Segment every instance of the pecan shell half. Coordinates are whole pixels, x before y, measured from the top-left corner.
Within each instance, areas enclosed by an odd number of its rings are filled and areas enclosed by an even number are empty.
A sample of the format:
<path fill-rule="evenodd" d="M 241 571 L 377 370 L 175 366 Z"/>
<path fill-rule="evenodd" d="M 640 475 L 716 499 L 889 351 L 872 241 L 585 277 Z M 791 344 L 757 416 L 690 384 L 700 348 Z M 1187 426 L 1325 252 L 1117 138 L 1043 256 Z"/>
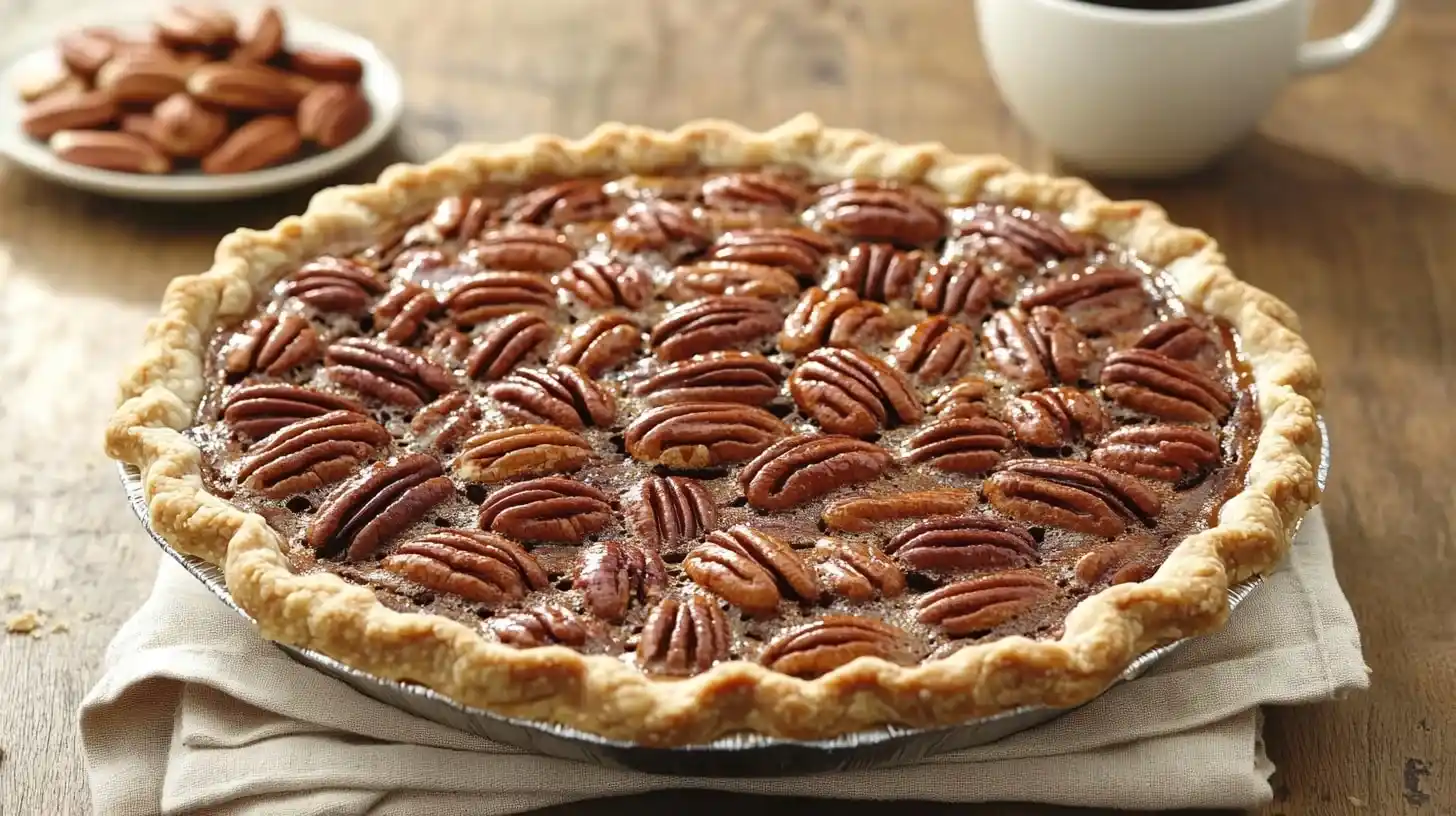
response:
<path fill-rule="evenodd" d="M 490 384 L 486 390 L 487 395 L 498 403 L 502 413 L 510 419 L 524 423 L 549 424 L 576 431 L 589 426 L 605 427 L 611 425 L 616 415 L 615 398 L 581 370 L 568 366 L 521 369 L 501 380 Z"/>
<path fill-rule="evenodd" d="M 289 384 L 255 384 L 242 386 L 230 392 L 223 401 L 222 418 L 227 425 L 242 438 L 256 441 L 263 440 L 283 427 L 302 419 L 321 416 L 333 411 L 346 411 L 358 414 L 366 413 L 364 407 L 355 401 L 333 394 Z"/>
<path fill-rule="evenodd" d="M 815 553 L 821 559 L 814 565 L 820 584 L 826 591 L 854 602 L 865 602 L 880 598 L 890 598 L 902 594 L 906 587 L 905 576 L 899 567 L 879 549 L 869 544 L 825 538 L 816 542 Z"/>
<path fill-rule="evenodd" d="M 718 509 L 707 488 L 701 481 L 687 477 L 650 475 L 639 483 L 634 501 L 629 502 L 628 519 L 635 535 L 658 552 L 696 539 L 718 526 Z"/>
<path fill-rule="evenodd" d="M 884 427 L 917 423 L 925 414 L 917 396 L 901 373 L 860 350 L 832 348 L 813 351 L 791 374 L 788 381 L 790 392 L 801 412 L 828 432 L 863 437 L 871 436 Z"/>
<path fill-rule="evenodd" d="M 407 282 L 389 293 L 376 304 L 373 313 L 376 329 L 387 342 L 401 345 L 408 344 L 421 336 L 426 323 L 441 306 L 431 291 L 418 284 Z"/>
<path fill-rule="evenodd" d="M 685 360 L 698 354 L 729 349 L 734 346 L 759 342 L 777 332 L 784 321 L 777 307 L 766 301 L 756 298 L 725 296 L 714 296 L 684 303 L 669 310 L 651 331 L 651 343 L 658 358 L 669 362 Z"/>
<path fill-rule="evenodd" d="M 606 541 L 585 549 L 572 586 L 581 591 L 586 608 L 598 618 L 612 622 L 623 622 L 633 604 L 643 605 L 651 603 L 663 593 L 667 584 L 666 568 L 657 552 L 629 543 Z"/>
<path fill-rule="evenodd" d="M 364 415 L 348 411 L 335 411 L 289 424 L 263 442 L 253 447 L 241 461 L 237 478 L 240 483 L 271 498 L 280 499 L 342 481 L 355 473 L 360 465 L 371 458 L 377 449 L 390 444 L 390 434 L 378 423 Z"/>
<path fill-rule="evenodd" d="M 909 299 L 924 260 L 923 252 L 903 252 L 887 244 L 858 244 L 850 250 L 843 264 L 835 266 L 825 278 L 823 288 L 830 290 L 844 288 L 852 290 L 862 299 L 888 303 Z"/>
<path fill-rule="evenodd" d="M 1126 426 L 1110 433 L 1091 454 L 1090 461 L 1105 468 L 1137 476 L 1175 483 L 1199 476 L 1216 465 L 1221 457 L 1220 445 L 1216 436 L 1205 428 L 1161 423 L 1144 426 Z"/>
<path fill-rule="evenodd" d="M 932 382 L 961 373 L 974 361 L 976 349 L 976 338 L 971 329 L 941 316 L 933 316 L 906 330 L 896 340 L 891 351 L 891 360 L 898 369 L 917 378 L 920 382 Z"/>
<path fill-rule="evenodd" d="M 495 318 L 523 312 L 548 315 L 556 308 L 556 292 L 547 277 L 527 272 L 486 272 L 469 277 L 445 296 L 444 305 L 452 321 L 458 326 L 464 328 Z"/>
<path fill-rule="evenodd" d="M 885 242 L 907 247 L 929 244 L 944 236 L 948 220 L 941 210 L 922 201 L 910 192 L 888 186 L 856 180 L 851 180 L 830 187 L 815 207 L 825 231 L 863 242 Z"/>
<path fill-rule="evenodd" d="M 862 301 L 851 289 L 837 289 L 827 292 L 817 287 L 808 288 L 784 321 L 778 344 L 780 349 L 791 354 L 799 354 L 825 347 L 852 348 L 878 342 L 895 329 L 886 305 L 872 301 Z"/>
<path fill-rule="evenodd" d="M 1088 393 L 1070 387 L 1054 387 L 1024 394 L 1009 401 L 1006 408 L 1007 419 L 1021 443 L 1029 447 L 1050 449 L 1068 446 L 1085 439 L 1095 441 L 1108 429 L 1109 421 L 1098 400 Z"/>
<path fill-rule="evenodd" d="M 1028 314 L 1010 310 L 999 311 L 993 314 L 984 329 L 988 365 L 1008 379 L 1029 390 L 1040 390 L 1056 382 L 1075 384 L 1080 380 L 1093 357 L 1093 352 L 1085 337 L 1057 309 L 1050 307 L 1037 307 Z"/>
<path fill-rule="evenodd" d="M 789 437 L 771 445 L 742 469 L 739 480 L 748 503 L 757 509 L 766 511 L 785 510 L 820 497 L 842 487 L 873 480 L 891 468 L 891 455 L 878 445 L 846 436 L 808 434 Z"/>
<path fill-rule="evenodd" d="M 411 454 L 384 462 L 376 463 L 360 473 L 358 477 L 333 494 L 320 508 L 306 534 L 307 544 L 320 554 L 327 556 L 342 550 L 351 562 L 369 558 L 387 541 L 423 519 L 434 507 L 454 494 L 454 487 L 437 460 L 425 454 Z"/>
<path fill-rule="evenodd" d="M 719 237 L 708 254 L 710 259 L 749 263 L 780 267 L 790 271 L 800 280 L 812 280 L 818 276 L 824 256 L 835 249 L 834 242 L 813 230 L 801 228 L 760 228 L 728 232 Z"/>
<path fill-rule="evenodd" d="M 317 361 L 322 355 L 322 346 L 316 332 L 306 318 L 296 315 L 266 315 L 253 322 L 246 331 L 239 334 L 239 340 L 227 351 L 223 361 L 223 369 L 230 374 L 239 375 L 257 372 L 272 376 L 278 376 L 292 369 Z"/>
<path fill-rule="evenodd" d="M 924 595 L 918 602 L 918 621 L 936 627 L 950 636 L 961 636 L 992 630 L 1020 616 L 1057 595 L 1056 585 L 1037 573 L 1025 571 L 1013 571 L 969 579 L 950 584 Z"/>
<path fill-rule="evenodd" d="M 731 528 L 710 533 L 704 543 L 689 553 L 683 563 L 683 570 L 695 583 L 749 614 L 762 616 L 774 613 L 782 598 L 812 603 L 818 600 L 820 591 L 813 574 L 786 542 L 745 525 L 736 525 Z"/>
<path fill-rule="evenodd" d="M 984 515 L 963 515 L 928 519 L 912 525 L 896 535 L 885 544 L 885 551 L 913 569 L 927 571 L 956 572 L 1017 569 L 1029 566 L 1039 561 L 1037 542 L 1027 529 L 1015 523 Z"/>
<path fill-rule="evenodd" d="M 518 544 L 503 537 L 479 530 L 447 528 L 425 534 L 402 545 L 381 561 L 381 567 L 435 592 L 449 594 L 494 607 L 519 601 L 532 591 L 544 589 L 549 585 L 549 576 L 535 559 Z"/>
<path fill-rule="evenodd" d="M 654 406 L 685 402 L 728 402 L 762 407 L 778 395 L 784 375 L 782 367 L 760 354 L 746 352 L 725 351 L 709 353 L 671 364 L 633 386 L 633 393 Z"/>
<path fill-rule="evenodd" d="M 325 360 L 328 365 L 322 372 L 333 382 L 384 403 L 407 408 L 418 408 L 444 393 L 454 389 L 455 380 L 448 370 L 414 352 L 370 339 L 347 337 L 336 341 L 326 350 Z"/>
<path fill-rule="evenodd" d="M 1193 364 L 1169 358 L 1157 352 L 1144 349 L 1130 349 L 1110 353 L 1101 372 L 1101 383 L 1106 396 L 1125 408 L 1166 420 L 1208 423 L 1220 422 L 1230 415 L 1234 399 L 1233 394 L 1223 385 Z"/>
<path fill-rule="evenodd" d="M 977 503 L 977 496 L 968 490 L 936 489 L 851 498 L 835 502 L 826 507 L 822 515 L 823 524 L 833 529 L 851 532 L 869 532 L 877 523 L 944 515 L 958 515 L 967 511 Z"/>
<path fill-rule="evenodd" d="M 727 618 L 718 603 L 702 595 L 695 594 L 682 599 L 668 598 L 661 601 L 648 616 L 637 645 L 637 662 L 645 670 L 652 673 L 674 676 L 689 676 L 701 673 L 729 657 L 731 645 L 731 632 Z"/>
<path fill-rule="evenodd" d="M 526 224 L 509 224 L 501 228 L 484 233 L 460 253 L 460 261 L 470 267 L 483 270 L 517 271 L 543 273 L 552 273 L 564 268 L 575 260 L 576 252 L 562 234 L 551 228 Z"/>
<path fill-rule="evenodd" d="M 649 409 L 632 421 L 625 430 L 625 443 L 628 454 L 639 461 L 660 463 L 670 468 L 694 470 L 741 462 L 752 458 L 791 431 L 785 423 L 764 409 L 735 403 L 674 403 Z"/>
<path fill-rule="evenodd" d="M 386 291 L 386 285 L 369 267 L 348 259 L 326 256 L 314 260 L 302 266 L 282 284 L 280 292 L 285 296 L 296 299 L 321 312 L 343 314 L 357 317 L 367 313 L 372 298 Z"/>
<path fill-rule="evenodd" d="M 456 475 L 468 481 L 480 483 L 495 483 L 515 478 L 540 476 L 571 472 L 585 466 L 592 456 L 591 448 L 585 439 L 570 431 L 551 425 L 524 425 L 486 431 L 466 440 L 451 466 Z"/>
<path fill-rule="evenodd" d="M 686 301 L 716 295 L 751 297 L 772 300 L 794 296 L 799 293 L 799 284 L 793 275 L 778 267 L 735 261 L 709 260 L 677 267 L 671 274 L 665 293 L 668 298 L 675 301 Z"/>
<path fill-rule="evenodd" d="M 771 670 L 796 677 L 809 678 L 820 676 L 862 657 L 871 657 L 902 664 L 914 661 L 907 645 L 908 635 L 890 624 L 864 617 L 845 615 L 829 615 L 787 631 L 768 644 L 759 657 L 759 662 Z"/>
<path fill-rule="evenodd" d="M 520 366 L 536 357 L 555 332 L 545 319 L 534 313 L 523 312 L 510 315 L 492 323 L 482 331 L 464 360 L 466 374 L 474 380 L 487 382 L 501 379 Z"/>
<path fill-rule="evenodd" d="M 596 377 L 629 361 L 642 347 L 642 331 L 632 319 L 620 313 L 610 313 L 600 315 L 575 327 L 553 356 L 553 363 L 576 366 L 590 376 Z"/>
<path fill-rule="evenodd" d="M 987 472 L 1001 463 L 1007 449 L 1011 447 L 1010 429 L 1002 423 L 988 417 L 973 417 L 961 419 L 940 419 L 915 433 L 906 442 L 906 460 L 912 463 L 925 464 L 940 470 L 974 475 Z"/>
<path fill-rule="evenodd" d="M 479 508 L 479 524 L 481 528 L 524 541 L 558 542 L 576 544 L 605 528 L 612 520 L 612 510 L 609 498 L 597 488 L 573 479 L 557 476 L 548 476 L 508 485 L 489 495 Z"/>
<path fill-rule="evenodd" d="M 411 427 L 418 441 L 433 445 L 439 451 L 452 451 L 462 441 L 473 433 L 482 416 L 481 409 L 473 397 L 466 391 L 454 391 L 443 396 L 426 406 L 411 419 Z"/>
<path fill-rule="evenodd" d="M 589 308 L 602 309 L 617 306 L 633 309 L 641 308 L 652 296 L 653 285 L 649 274 L 636 266 L 613 262 L 606 263 L 587 260 L 578 260 L 556 274 L 552 279 L 552 284 Z"/>
<path fill-rule="evenodd" d="M 1086 534 L 1111 538 L 1122 534 L 1129 523 L 1148 522 L 1161 511 L 1161 501 L 1153 491 L 1135 478 L 1092 464 L 1070 460 L 1019 460 L 1008 464 L 985 480 L 982 489 L 988 501 L 1002 513 L 1028 524 L 1043 524 Z"/>

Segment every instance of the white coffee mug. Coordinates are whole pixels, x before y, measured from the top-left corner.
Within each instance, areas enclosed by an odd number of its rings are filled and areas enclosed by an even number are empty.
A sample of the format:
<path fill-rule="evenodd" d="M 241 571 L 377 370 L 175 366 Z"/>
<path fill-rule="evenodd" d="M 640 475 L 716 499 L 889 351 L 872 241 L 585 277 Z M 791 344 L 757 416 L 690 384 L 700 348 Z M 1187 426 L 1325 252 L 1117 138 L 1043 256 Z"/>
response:
<path fill-rule="evenodd" d="M 1337 68 L 1370 47 L 1389 26 L 1400 0 L 1375 0 L 1361 22 L 1337 37 L 1305 43 L 1314 0 L 1244 0 L 1192 10 L 1168 11 L 1134 10 L 1078 0 L 976 0 L 980 35 L 994 82 L 1014 114 L 1058 156 L 1091 173 L 1132 177 L 1179 175 L 1205 165 L 1251 132 L 1285 85 L 1294 75 Z"/>

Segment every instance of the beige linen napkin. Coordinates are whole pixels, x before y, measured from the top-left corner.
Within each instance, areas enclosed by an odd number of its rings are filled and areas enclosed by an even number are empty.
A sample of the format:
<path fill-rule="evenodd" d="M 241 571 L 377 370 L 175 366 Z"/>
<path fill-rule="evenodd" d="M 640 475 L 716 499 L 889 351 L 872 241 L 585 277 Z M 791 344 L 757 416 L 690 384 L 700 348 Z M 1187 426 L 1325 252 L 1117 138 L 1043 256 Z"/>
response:
<path fill-rule="evenodd" d="M 1270 765 L 1260 740 L 1258 705 L 1314 702 L 1368 685 L 1354 620 L 1336 581 L 1323 520 L 1317 512 L 1308 519 L 1287 564 L 1237 610 L 1225 632 L 1191 642 L 1136 682 L 1118 686 L 1091 704 L 1039 728 L 988 745 L 928 759 L 905 767 L 767 780 L 662 777 L 541 757 L 407 715 L 288 659 L 175 564 L 164 562 L 151 598 L 120 631 L 108 650 L 105 674 L 83 702 L 80 723 L 96 811 L 107 816 L 165 813 L 410 814 L 505 814 L 572 801 L 673 788 L 844 798 L 973 801 L 1021 800 L 1125 808 L 1248 807 L 1270 800 Z"/>

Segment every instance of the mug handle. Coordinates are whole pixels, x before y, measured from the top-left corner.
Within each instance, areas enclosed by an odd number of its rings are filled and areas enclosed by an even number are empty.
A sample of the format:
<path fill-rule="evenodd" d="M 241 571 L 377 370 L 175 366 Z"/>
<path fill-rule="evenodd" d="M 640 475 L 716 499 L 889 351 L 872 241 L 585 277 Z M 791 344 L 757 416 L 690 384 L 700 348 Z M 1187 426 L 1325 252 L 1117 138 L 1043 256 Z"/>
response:
<path fill-rule="evenodd" d="M 1300 48 L 1296 68 L 1299 73 L 1311 73 L 1329 70 L 1339 67 L 1370 48 L 1386 30 L 1399 9 L 1400 0 L 1374 0 L 1370 8 L 1361 20 L 1348 30 L 1340 35 L 1307 43 Z"/>

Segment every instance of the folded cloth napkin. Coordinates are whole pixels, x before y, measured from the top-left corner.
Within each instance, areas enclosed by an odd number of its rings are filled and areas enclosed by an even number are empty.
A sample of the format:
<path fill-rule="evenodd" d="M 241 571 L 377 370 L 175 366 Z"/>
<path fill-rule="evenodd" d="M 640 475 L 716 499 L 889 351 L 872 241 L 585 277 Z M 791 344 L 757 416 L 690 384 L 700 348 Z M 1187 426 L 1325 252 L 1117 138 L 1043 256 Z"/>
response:
<path fill-rule="evenodd" d="M 419 719 L 373 700 L 286 657 L 175 564 L 163 563 L 151 598 L 120 631 L 107 652 L 105 673 L 81 705 L 80 724 L 96 811 L 107 816 L 162 813 L 413 814 L 507 814 L 574 801 L 673 788 L 819 797 L 970 802 L 1016 800 L 1121 808 L 1251 807 L 1270 800 L 1272 766 L 1262 750 L 1258 705 L 1322 701 L 1368 685 L 1355 623 L 1336 580 L 1323 520 L 1317 512 L 1307 520 L 1287 563 L 1239 607 L 1222 633 L 1192 641 L 1135 682 L 1119 685 L 1092 703 L 1045 725 L 987 745 L 893 768 L 775 779 L 717 779 L 657 776 L 546 758 Z"/>

